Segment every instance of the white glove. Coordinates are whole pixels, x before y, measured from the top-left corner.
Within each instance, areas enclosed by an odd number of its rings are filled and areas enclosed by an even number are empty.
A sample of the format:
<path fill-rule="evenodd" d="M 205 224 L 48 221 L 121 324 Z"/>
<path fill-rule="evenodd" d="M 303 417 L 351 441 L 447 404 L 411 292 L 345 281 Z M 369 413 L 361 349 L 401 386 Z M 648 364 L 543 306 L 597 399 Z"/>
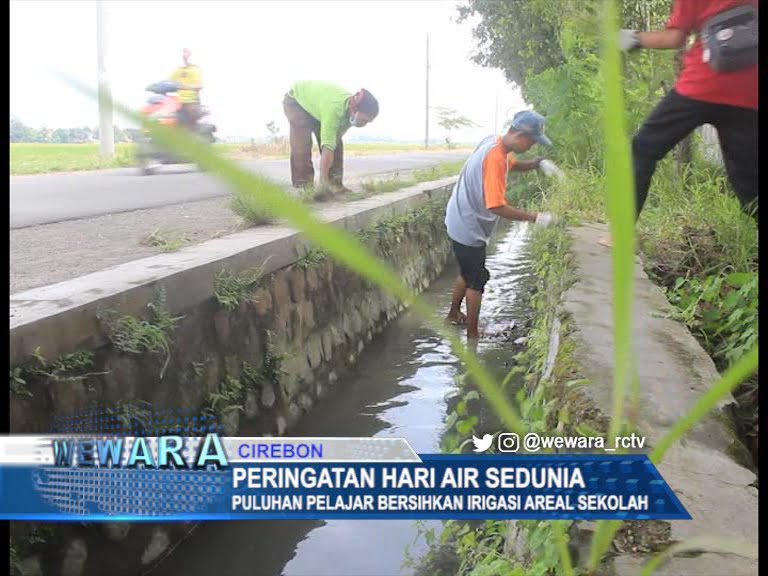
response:
<path fill-rule="evenodd" d="M 554 177 L 561 182 L 564 181 L 565 177 L 564 173 L 552 161 L 547 159 L 543 159 L 539 164 L 539 168 L 546 176 L 550 177 Z"/>
<path fill-rule="evenodd" d="M 619 31 L 618 43 L 621 50 L 628 51 L 642 47 L 636 31 L 625 29 Z"/>
<path fill-rule="evenodd" d="M 534 224 L 540 227 L 545 228 L 551 224 L 555 222 L 555 217 L 551 213 L 547 212 L 538 212 Z"/>

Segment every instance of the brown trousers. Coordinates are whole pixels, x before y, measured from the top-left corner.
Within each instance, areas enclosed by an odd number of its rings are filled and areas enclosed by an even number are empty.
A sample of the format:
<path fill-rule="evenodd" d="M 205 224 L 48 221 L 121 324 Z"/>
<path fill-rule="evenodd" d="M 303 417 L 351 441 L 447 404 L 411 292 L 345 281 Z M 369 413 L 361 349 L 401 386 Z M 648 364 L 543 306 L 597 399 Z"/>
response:
<path fill-rule="evenodd" d="M 295 188 L 314 184 L 314 168 L 312 162 L 312 134 L 314 134 L 319 150 L 321 145 L 320 138 L 321 123 L 302 108 L 294 98 L 286 94 L 284 101 L 284 112 L 289 122 L 290 162 L 292 183 Z M 329 173 L 329 180 L 332 185 L 342 185 L 343 169 L 343 147 L 341 139 L 338 137 L 333 161 Z"/>

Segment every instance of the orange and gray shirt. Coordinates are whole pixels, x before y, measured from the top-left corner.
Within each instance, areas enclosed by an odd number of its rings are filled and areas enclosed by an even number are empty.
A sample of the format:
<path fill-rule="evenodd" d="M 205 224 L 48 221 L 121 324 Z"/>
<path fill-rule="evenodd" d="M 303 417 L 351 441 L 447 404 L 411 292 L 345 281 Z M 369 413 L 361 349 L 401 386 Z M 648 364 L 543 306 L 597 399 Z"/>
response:
<path fill-rule="evenodd" d="M 516 162 L 516 158 L 511 152 L 507 155 L 501 141 L 501 137 L 489 136 L 480 143 L 463 166 L 446 208 L 445 223 L 448 235 L 451 239 L 466 246 L 478 247 L 487 246 L 499 217 L 490 210 L 507 205 L 505 194 L 508 169 L 512 168 Z"/>

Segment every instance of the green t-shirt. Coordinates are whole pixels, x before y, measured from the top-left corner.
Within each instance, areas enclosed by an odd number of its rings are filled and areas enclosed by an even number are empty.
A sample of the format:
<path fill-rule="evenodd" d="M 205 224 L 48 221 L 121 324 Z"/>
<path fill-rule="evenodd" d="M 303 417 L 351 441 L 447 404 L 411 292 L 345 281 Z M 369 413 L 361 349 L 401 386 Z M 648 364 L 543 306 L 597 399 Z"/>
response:
<path fill-rule="evenodd" d="M 347 103 L 352 94 L 336 84 L 322 81 L 298 81 L 293 84 L 289 93 L 303 109 L 320 122 L 320 135 L 321 147 L 326 147 L 331 150 L 335 150 L 338 140 L 350 126 L 347 111 Z"/>

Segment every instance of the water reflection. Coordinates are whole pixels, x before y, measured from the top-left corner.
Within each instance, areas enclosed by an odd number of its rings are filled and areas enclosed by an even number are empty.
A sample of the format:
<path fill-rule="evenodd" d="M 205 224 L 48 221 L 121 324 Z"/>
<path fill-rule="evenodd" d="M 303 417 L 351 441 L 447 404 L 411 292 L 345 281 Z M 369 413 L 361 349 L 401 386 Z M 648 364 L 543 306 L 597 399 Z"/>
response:
<path fill-rule="evenodd" d="M 418 453 L 439 452 L 446 416 L 458 393 L 456 381 L 460 366 L 449 345 L 411 314 L 405 314 L 384 331 L 360 356 L 357 367 L 321 401 L 290 435 L 295 436 L 353 436 L 406 437 Z M 166 574 L 245 574 L 256 576 L 395 576 L 412 574 L 411 570 L 403 567 L 406 550 L 416 557 L 425 551 L 425 543 L 419 539 L 416 523 L 410 520 L 375 520 L 287 521 L 247 521 L 203 524 L 155 572 Z M 486 262 L 492 274 L 483 298 L 481 325 L 491 332 L 507 333 L 512 325 L 523 326 L 528 312 L 517 297 L 528 270 L 526 247 L 528 228 L 524 223 L 503 229 Z M 478 352 L 493 374 L 500 378 L 508 371 L 511 353 L 510 344 L 503 337 L 479 342 Z M 450 267 L 422 296 L 443 314 L 447 314 L 456 268 Z M 440 528 L 440 521 L 422 523 L 424 528 Z"/>

